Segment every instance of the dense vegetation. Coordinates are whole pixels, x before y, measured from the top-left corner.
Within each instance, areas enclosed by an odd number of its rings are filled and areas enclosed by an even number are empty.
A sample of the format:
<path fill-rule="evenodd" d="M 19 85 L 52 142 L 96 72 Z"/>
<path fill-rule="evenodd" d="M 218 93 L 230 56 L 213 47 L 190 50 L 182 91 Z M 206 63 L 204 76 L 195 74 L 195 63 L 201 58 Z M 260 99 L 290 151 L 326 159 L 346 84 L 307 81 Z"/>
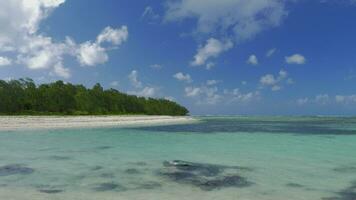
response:
<path fill-rule="evenodd" d="M 31 114 L 36 115 L 41 114 L 45 115 L 49 114 L 68 115 L 79 115 L 134 114 L 161 115 L 188 115 L 188 110 L 176 103 L 168 100 L 139 97 L 122 93 L 114 89 L 104 90 L 100 84 L 96 84 L 93 88 L 89 89 L 81 85 L 75 85 L 61 81 L 47 84 L 36 85 L 33 80 L 28 78 L 16 80 L 6 81 L 0 80 L 0 114 L 5 115 Z"/>

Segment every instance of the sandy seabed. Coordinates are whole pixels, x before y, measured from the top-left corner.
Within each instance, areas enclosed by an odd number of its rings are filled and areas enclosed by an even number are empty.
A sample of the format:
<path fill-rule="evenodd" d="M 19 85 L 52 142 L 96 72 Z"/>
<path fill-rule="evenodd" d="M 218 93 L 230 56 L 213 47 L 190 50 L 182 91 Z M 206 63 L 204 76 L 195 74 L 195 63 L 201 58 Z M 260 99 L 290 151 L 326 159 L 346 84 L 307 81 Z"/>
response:
<path fill-rule="evenodd" d="M 0 116 L 0 131 L 13 131 L 17 130 L 40 129 L 81 128 L 109 127 L 137 126 L 154 125 L 178 124 L 187 123 L 194 123 L 198 121 L 192 117 L 184 116 Z"/>

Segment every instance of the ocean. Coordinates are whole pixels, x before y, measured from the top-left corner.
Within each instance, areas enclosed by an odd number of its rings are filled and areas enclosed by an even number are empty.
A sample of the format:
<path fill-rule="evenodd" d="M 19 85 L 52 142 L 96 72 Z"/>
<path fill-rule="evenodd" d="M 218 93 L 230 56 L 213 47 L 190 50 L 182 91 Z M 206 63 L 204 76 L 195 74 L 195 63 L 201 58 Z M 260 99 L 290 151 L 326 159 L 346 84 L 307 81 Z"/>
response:
<path fill-rule="evenodd" d="M 356 118 L 348 117 L 198 117 L 202 122 L 193 124 L 119 128 L 29 130 L 0 132 L 0 199 L 17 200 L 23 199 L 90 200 L 94 199 L 107 200 L 118 199 L 129 200 L 186 200 L 190 199 L 221 200 L 356 200 Z"/>

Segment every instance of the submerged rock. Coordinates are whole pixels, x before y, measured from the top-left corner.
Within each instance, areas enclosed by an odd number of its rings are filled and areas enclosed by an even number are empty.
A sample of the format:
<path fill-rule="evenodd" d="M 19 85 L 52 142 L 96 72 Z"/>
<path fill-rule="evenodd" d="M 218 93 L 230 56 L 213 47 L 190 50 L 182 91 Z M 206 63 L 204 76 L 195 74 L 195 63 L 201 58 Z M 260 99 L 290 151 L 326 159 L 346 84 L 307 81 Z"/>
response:
<path fill-rule="evenodd" d="M 228 176 L 221 178 L 203 181 L 195 185 L 200 187 L 201 189 L 209 191 L 211 190 L 218 189 L 226 187 L 247 187 L 251 185 L 252 183 L 246 180 L 246 178 L 236 175 L 232 175 L 234 176 Z"/>
<path fill-rule="evenodd" d="M 342 167 L 338 167 L 333 169 L 333 171 L 334 171 L 342 173 L 356 173 L 356 167 L 354 166 L 344 166 Z"/>
<path fill-rule="evenodd" d="M 50 194 L 54 194 L 63 192 L 63 190 L 57 189 L 40 189 L 39 192 L 44 193 Z"/>
<path fill-rule="evenodd" d="M 97 171 L 103 169 L 103 167 L 101 166 L 95 166 L 90 169 L 93 171 Z"/>
<path fill-rule="evenodd" d="M 159 175 L 167 178 L 175 182 L 182 184 L 187 184 L 192 185 L 198 187 L 203 190 L 210 191 L 210 190 L 219 189 L 227 187 L 245 187 L 249 186 L 253 183 L 246 180 L 248 179 L 241 177 L 238 173 L 239 170 L 244 168 L 219 165 L 189 162 L 185 161 L 175 160 L 170 162 L 166 161 L 162 164 L 165 168 L 160 171 Z M 228 175 L 224 173 L 226 169 L 234 170 L 234 173 Z"/>
<path fill-rule="evenodd" d="M 114 147 L 110 146 L 100 146 L 98 147 L 97 148 L 97 149 L 102 150 L 110 149 Z"/>
<path fill-rule="evenodd" d="M 125 172 L 125 173 L 130 174 L 138 174 L 141 172 L 139 170 L 132 168 L 128 168 L 130 169 L 126 169 Z"/>
<path fill-rule="evenodd" d="M 56 160 L 69 160 L 72 158 L 68 156 L 63 156 L 53 155 L 55 156 L 50 156 L 49 159 Z"/>
<path fill-rule="evenodd" d="M 115 190 L 124 191 L 125 189 L 124 187 L 118 184 L 114 183 L 110 182 L 112 183 L 104 183 L 100 184 L 92 189 L 99 192 L 110 191 Z"/>
<path fill-rule="evenodd" d="M 197 173 L 204 176 L 215 176 L 222 172 L 222 171 L 224 167 L 216 165 L 208 164 L 196 163 L 184 161 L 176 160 L 174 161 L 168 162 L 164 162 L 164 166 L 168 167 L 172 167 L 172 166 L 180 170 L 185 171 L 189 171 Z"/>
<path fill-rule="evenodd" d="M 337 195 L 339 196 L 331 197 L 324 198 L 321 200 L 356 200 L 356 182 L 353 182 L 351 186 L 339 192 L 337 192 Z"/>
<path fill-rule="evenodd" d="M 30 174 L 34 172 L 34 169 L 30 168 L 20 164 L 11 164 L 13 165 L 8 165 L 0 167 L 0 176 L 4 176 L 20 174 L 21 175 L 26 175 Z"/>
<path fill-rule="evenodd" d="M 156 182 L 148 182 L 141 184 L 135 189 L 153 189 L 158 188 L 162 186 L 160 183 Z"/>
<path fill-rule="evenodd" d="M 301 188 L 305 186 L 302 185 L 297 183 L 289 183 L 285 185 L 288 187 Z"/>

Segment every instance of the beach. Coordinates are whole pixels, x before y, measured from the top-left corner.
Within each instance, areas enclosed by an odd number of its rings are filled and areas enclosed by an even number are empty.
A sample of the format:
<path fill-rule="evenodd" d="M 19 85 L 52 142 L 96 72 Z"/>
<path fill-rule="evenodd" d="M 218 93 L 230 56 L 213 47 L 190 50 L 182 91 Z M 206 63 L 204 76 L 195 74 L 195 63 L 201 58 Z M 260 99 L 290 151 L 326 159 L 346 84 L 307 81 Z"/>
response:
<path fill-rule="evenodd" d="M 198 121 L 192 117 L 184 116 L 0 116 L 0 131 L 14 131 L 18 130 L 41 129 L 51 129 L 74 128 L 84 128 L 107 127 L 118 127 L 131 126 L 164 125 L 172 124 L 193 123 Z"/>

